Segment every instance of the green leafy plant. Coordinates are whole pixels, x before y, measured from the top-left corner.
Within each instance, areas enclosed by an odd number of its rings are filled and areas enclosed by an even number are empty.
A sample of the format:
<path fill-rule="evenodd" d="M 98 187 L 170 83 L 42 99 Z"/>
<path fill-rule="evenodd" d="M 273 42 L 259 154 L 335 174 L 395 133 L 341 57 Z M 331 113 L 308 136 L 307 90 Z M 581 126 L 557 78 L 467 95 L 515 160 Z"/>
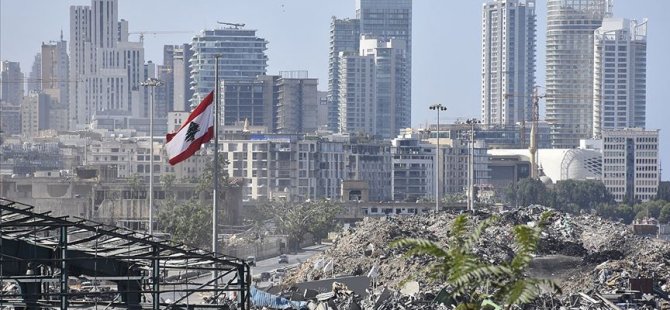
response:
<path fill-rule="evenodd" d="M 271 219 L 275 221 L 277 225 L 278 232 L 288 236 L 290 245 L 292 250 L 297 250 L 298 245 L 303 241 L 306 234 L 310 233 L 317 239 L 321 239 L 327 236 L 328 232 L 332 231 L 336 225 L 336 221 L 335 216 L 342 211 L 340 206 L 326 200 L 297 203 L 291 202 L 283 199 L 279 199 L 260 206 L 260 211 Z"/>
<path fill-rule="evenodd" d="M 550 280 L 530 278 L 526 276 L 526 271 L 536 250 L 541 230 L 551 213 L 544 213 L 537 226 L 518 225 L 513 228 L 515 255 L 511 260 L 498 264 L 494 264 L 482 259 L 474 253 L 473 248 L 478 242 L 483 232 L 499 219 L 493 216 L 481 222 L 470 232 L 467 215 L 463 214 L 456 217 L 451 227 L 450 236 L 448 247 L 444 248 L 431 241 L 420 239 L 401 239 L 393 242 L 390 246 L 407 248 L 405 255 L 409 256 L 418 255 L 427 255 L 435 258 L 435 263 L 429 267 L 429 273 L 432 277 L 445 283 L 452 297 L 457 309 L 482 309 L 482 302 L 487 300 L 510 307 L 514 305 L 529 303 L 541 293 L 541 287 L 545 287 L 555 292 L 560 292 L 560 287 Z"/>
<path fill-rule="evenodd" d="M 210 206 L 205 204 L 200 203 L 196 198 L 191 200 L 179 203 L 173 202 L 169 204 L 159 213 L 158 218 L 159 227 L 165 232 L 170 233 L 173 241 L 194 247 L 206 249 L 211 249 L 211 243 L 212 211 Z"/>

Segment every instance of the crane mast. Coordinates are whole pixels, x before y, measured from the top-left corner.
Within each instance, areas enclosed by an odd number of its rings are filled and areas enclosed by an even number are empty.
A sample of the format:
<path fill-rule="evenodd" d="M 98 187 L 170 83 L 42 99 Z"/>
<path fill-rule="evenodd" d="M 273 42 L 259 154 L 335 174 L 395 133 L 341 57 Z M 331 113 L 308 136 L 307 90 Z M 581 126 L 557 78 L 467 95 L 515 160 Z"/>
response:
<path fill-rule="evenodd" d="M 531 165 L 531 178 L 535 179 L 539 178 L 539 172 L 537 150 L 538 150 L 537 141 L 539 114 L 539 102 L 540 96 L 538 91 L 539 87 L 535 85 L 532 97 L 532 116 L 529 148 Z"/>
<path fill-rule="evenodd" d="M 530 177 L 534 179 L 540 178 L 539 177 L 538 141 L 539 127 L 539 100 L 546 97 L 565 99 L 584 99 L 584 96 L 558 95 L 554 95 L 540 94 L 539 91 L 540 86 L 535 85 L 533 89 L 533 93 L 531 95 L 531 116 L 530 123 L 531 121 L 530 142 L 527 149 L 529 149 L 531 166 Z M 526 122 L 522 119 L 520 131 L 522 144 L 525 144 L 525 130 Z M 510 93 L 504 95 L 508 97 L 527 97 L 529 94 L 520 94 Z"/>
<path fill-rule="evenodd" d="M 129 36 L 131 34 L 138 34 L 139 36 L 139 40 L 142 44 L 143 43 L 145 34 L 158 35 L 175 34 L 179 34 L 192 33 L 192 31 L 137 31 L 133 32 L 128 32 Z"/>

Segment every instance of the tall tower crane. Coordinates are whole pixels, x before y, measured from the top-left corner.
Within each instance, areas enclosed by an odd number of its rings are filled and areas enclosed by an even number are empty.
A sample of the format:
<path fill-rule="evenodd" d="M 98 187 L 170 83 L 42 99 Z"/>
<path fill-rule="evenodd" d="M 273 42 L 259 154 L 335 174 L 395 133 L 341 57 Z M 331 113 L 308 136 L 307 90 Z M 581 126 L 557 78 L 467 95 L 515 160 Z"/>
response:
<path fill-rule="evenodd" d="M 218 24 L 227 25 L 225 26 L 230 26 L 230 27 L 235 29 L 239 29 L 245 26 L 245 24 L 243 23 L 233 23 L 217 21 Z"/>
<path fill-rule="evenodd" d="M 560 95 L 556 96 L 554 95 L 540 94 L 538 89 L 542 86 L 535 85 L 531 97 L 531 127 L 529 148 L 531 165 L 531 178 L 535 179 L 539 178 L 539 170 L 537 153 L 538 149 L 538 135 L 539 127 L 538 129 L 539 117 L 539 99 L 549 97 L 559 99 L 584 99 L 584 97 L 578 96 L 566 96 Z M 525 143 L 525 119 L 521 125 L 521 138 Z M 506 94 L 507 97 L 527 97 L 527 94 L 515 94 Z"/>
<path fill-rule="evenodd" d="M 539 86 L 535 86 L 531 98 L 531 125 L 530 140 L 529 149 L 531 160 L 531 179 L 539 179 L 539 172 L 537 152 L 538 147 L 537 144 L 538 137 L 539 107 L 539 101 L 540 97 L 544 97 L 547 95 L 539 95 Z"/>
<path fill-rule="evenodd" d="M 171 34 L 178 34 L 193 33 L 193 31 L 138 31 L 134 32 L 128 32 L 129 36 L 131 34 L 139 34 L 139 41 L 143 43 L 145 33 L 146 34 L 156 35 Z"/>

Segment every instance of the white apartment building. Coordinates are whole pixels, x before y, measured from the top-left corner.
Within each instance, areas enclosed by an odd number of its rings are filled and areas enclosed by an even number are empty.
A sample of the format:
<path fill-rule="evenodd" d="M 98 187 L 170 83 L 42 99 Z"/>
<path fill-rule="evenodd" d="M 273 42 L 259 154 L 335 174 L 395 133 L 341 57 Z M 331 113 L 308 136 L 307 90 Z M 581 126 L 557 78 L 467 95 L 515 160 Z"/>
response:
<path fill-rule="evenodd" d="M 137 148 L 135 160 L 135 173 L 148 183 L 150 177 L 151 145 L 150 137 L 137 137 Z M 167 155 L 163 150 L 163 141 L 160 141 L 154 138 L 153 154 L 154 160 L 154 184 L 159 184 L 160 178 L 164 173 L 171 172 L 170 166 L 168 162 Z"/>
<path fill-rule="evenodd" d="M 392 39 L 384 40 L 362 35 L 360 41 L 358 52 L 341 52 L 338 62 L 339 74 L 337 81 L 339 88 L 338 93 L 339 124 L 341 133 L 356 134 L 367 134 L 389 139 L 397 136 L 401 128 L 410 127 L 407 119 L 410 107 L 409 90 L 408 60 L 405 48 L 405 41 L 398 39 Z"/>
<path fill-rule="evenodd" d="M 620 18 L 605 18 L 601 27 L 595 31 L 593 99 L 594 104 L 593 117 L 593 136 L 599 138 L 604 130 L 631 128 L 644 128 L 646 124 L 646 60 L 647 38 L 647 20 L 641 22 Z"/>
<path fill-rule="evenodd" d="M 495 0 L 482 5 L 482 65 L 481 96 L 481 119 L 484 124 L 507 126 L 531 121 L 531 97 L 535 83 L 536 26 L 535 0 L 528 0 L 524 2 L 517 0 Z"/>
<path fill-rule="evenodd" d="M 387 143 L 357 141 L 344 136 L 323 138 L 305 137 L 301 135 L 245 134 L 230 134 L 220 142 L 222 156 L 230 163 L 226 167 L 227 176 L 243 178 L 247 181 L 243 192 L 244 200 L 262 200 L 283 197 L 296 201 L 312 200 L 325 198 L 340 199 L 343 180 L 362 181 L 368 185 L 371 201 L 388 201 L 392 199 L 392 166 L 390 149 L 391 145 Z"/>
<path fill-rule="evenodd" d="M 391 144 L 385 141 L 358 141 L 352 139 L 344 143 L 344 156 L 345 180 L 359 181 L 363 181 L 367 183 L 369 191 L 369 201 L 391 201 L 393 197 L 392 187 L 393 173 L 393 166 L 391 154 Z"/>
<path fill-rule="evenodd" d="M 54 95 L 51 96 L 61 105 L 67 105 L 69 98 L 69 57 L 67 53 L 67 41 L 63 41 L 62 30 L 61 36 L 59 41 L 42 43 L 41 50 L 41 69 L 40 67 L 41 90 Z"/>
<path fill-rule="evenodd" d="M 593 108 L 594 42 L 594 31 L 602 25 L 602 20 L 611 13 L 611 0 L 547 0 L 546 76 L 546 120 L 550 127 L 550 134 L 553 148 L 574 148 L 579 146 L 579 140 L 592 137 Z"/>
<path fill-rule="evenodd" d="M 144 173 L 144 165 L 137 162 L 138 147 L 137 142 L 126 138 L 127 139 L 103 139 L 102 141 L 92 140 L 87 140 L 84 145 L 84 149 L 85 163 L 90 166 L 106 166 L 108 169 L 115 170 L 117 178 L 128 178 L 135 174 L 140 166 Z"/>
<path fill-rule="evenodd" d="M 362 34 L 360 44 L 360 56 L 372 56 L 374 60 L 375 83 L 374 87 L 376 95 L 374 104 L 376 123 L 374 131 L 367 133 L 376 135 L 385 139 L 390 139 L 396 137 L 402 128 L 407 128 L 411 126 L 408 116 L 411 108 L 409 94 L 409 67 L 405 41 L 401 39 L 389 39 L 383 40 Z"/>
<path fill-rule="evenodd" d="M 268 42 L 264 39 L 256 36 L 256 30 L 241 29 L 237 27 L 224 28 L 204 30 L 193 38 L 191 46 L 192 55 L 190 59 L 191 69 L 191 87 L 194 91 L 193 96 L 190 100 L 191 106 L 195 106 L 209 93 L 214 90 L 216 66 L 215 55 L 222 55 L 219 59 L 219 74 L 220 80 L 227 81 L 254 80 L 257 76 L 266 74 L 266 70 L 268 58 L 265 54 L 266 46 Z"/>
<path fill-rule="evenodd" d="M 167 117 L 167 129 L 168 133 L 176 132 L 181 126 L 188 117 L 190 114 L 190 112 L 180 111 L 176 111 L 174 112 L 168 112 Z"/>
<path fill-rule="evenodd" d="M 400 137 L 392 140 L 393 183 L 393 201 L 401 201 L 414 202 L 421 198 L 435 198 L 435 156 L 436 150 L 434 146 L 428 143 L 415 138 L 402 138 Z"/>
<path fill-rule="evenodd" d="M 116 177 L 122 179 L 137 176 L 142 180 L 148 183 L 150 176 L 150 143 L 148 137 L 142 138 L 105 138 L 101 141 L 89 140 L 86 144 L 86 149 L 85 153 L 87 165 L 94 166 L 104 166 L 109 170 L 116 171 Z M 154 181 L 156 185 L 160 180 L 161 175 L 165 173 L 173 173 L 162 150 L 162 142 L 158 141 L 154 141 Z"/>
<path fill-rule="evenodd" d="M 276 88 L 278 89 L 276 108 L 276 133 L 283 133 L 291 134 L 302 133 L 313 133 L 318 129 L 317 116 L 317 109 L 319 104 L 317 93 L 318 80 L 315 78 L 307 78 L 306 76 L 294 77 L 290 76 L 290 72 L 286 72 L 286 75 L 277 80 Z"/>
<path fill-rule="evenodd" d="M 474 186 L 489 185 L 490 174 L 488 165 L 489 161 L 486 144 L 481 141 L 474 140 L 474 148 L 471 149 L 468 141 L 457 139 L 448 139 L 440 138 L 440 151 L 438 154 L 439 169 L 438 182 L 440 182 L 440 195 L 464 193 L 468 189 L 469 169 L 470 160 L 474 160 Z M 434 145 L 437 139 L 432 138 L 428 141 Z M 470 156 L 471 150 L 474 150 L 474 156 Z"/>
<path fill-rule="evenodd" d="M 316 141 L 300 140 L 290 136 L 253 135 L 248 139 L 224 139 L 220 144 L 222 156 L 230 163 L 225 168 L 228 176 L 245 178 L 247 182 L 242 194 L 244 200 L 268 200 L 279 197 L 286 197 L 298 201 L 303 201 L 309 199 L 316 200 Z"/>
<path fill-rule="evenodd" d="M 28 95 L 24 96 L 20 107 L 21 117 L 17 120 L 21 122 L 21 133 L 24 138 L 33 138 L 39 136 L 41 131 L 50 129 L 59 130 L 63 130 L 63 127 L 67 125 L 67 109 L 65 106 L 58 104 L 58 98 L 47 93 L 35 91 L 31 91 Z"/>
<path fill-rule="evenodd" d="M 48 111 L 50 103 L 49 97 L 43 94 L 41 94 L 35 91 L 31 91 L 28 95 L 23 97 L 20 108 L 21 114 L 21 132 L 24 137 L 29 138 L 37 136 L 39 130 L 43 130 L 47 129 Z"/>
<path fill-rule="evenodd" d="M 658 145 L 659 134 L 658 130 L 646 130 L 635 128 L 634 129 L 612 130 L 602 130 L 603 148 L 603 157 L 602 178 L 606 187 L 618 202 L 625 202 L 646 201 L 652 199 L 656 196 L 660 180 L 660 166 Z"/>
<path fill-rule="evenodd" d="M 144 51 L 142 42 L 128 42 L 128 21 L 118 19 L 118 0 L 92 0 L 90 6 L 70 6 L 70 62 L 69 73 L 70 89 L 69 93 L 70 129 L 84 128 L 98 112 L 121 115 L 128 117 L 148 117 L 147 106 L 139 84 L 146 79 L 144 71 Z"/>
<path fill-rule="evenodd" d="M 213 160 L 213 150 L 209 149 L 201 149 L 201 151 L 197 152 L 192 156 L 176 165 L 172 166 L 167 163 L 164 166 L 164 172 L 174 174 L 177 180 L 188 180 L 193 183 L 197 181 L 208 167 L 210 167 Z"/>
<path fill-rule="evenodd" d="M 190 58 L 192 57 L 191 44 L 183 44 L 181 45 L 174 46 L 172 61 L 173 99 L 173 105 L 172 107 L 173 111 L 186 111 L 190 110 L 190 106 L 189 101 L 192 96 L 192 91 L 190 87 L 190 75 L 189 68 Z"/>
<path fill-rule="evenodd" d="M 377 124 L 377 111 L 376 106 L 377 102 L 375 61 L 373 55 L 365 56 L 361 56 L 357 53 L 349 52 L 340 52 L 339 61 L 339 89 L 338 93 L 339 127 L 339 132 L 343 133 L 356 134 L 362 133 L 373 134 L 376 132 Z"/>
<path fill-rule="evenodd" d="M 339 199 L 341 194 L 341 183 L 345 178 L 344 143 L 323 140 L 317 144 L 318 160 L 317 197 L 335 200 Z"/>

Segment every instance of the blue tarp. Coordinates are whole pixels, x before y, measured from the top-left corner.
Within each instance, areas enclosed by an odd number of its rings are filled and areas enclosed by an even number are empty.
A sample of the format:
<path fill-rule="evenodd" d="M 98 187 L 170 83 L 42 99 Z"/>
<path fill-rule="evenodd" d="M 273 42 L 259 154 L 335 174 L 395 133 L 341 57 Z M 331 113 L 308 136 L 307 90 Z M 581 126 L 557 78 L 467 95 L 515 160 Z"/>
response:
<path fill-rule="evenodd" d="M 307 309 L 307 302 L 301 301 L 290 301 L 285 298 L 265 292 L 260 290 L 255 287 L 251 287 L 251 292 L 250 290 L 252 305 L 259 307 L 267 307 L 273 309 L 286 309 L 290 308 L 295 309 Z"/>

